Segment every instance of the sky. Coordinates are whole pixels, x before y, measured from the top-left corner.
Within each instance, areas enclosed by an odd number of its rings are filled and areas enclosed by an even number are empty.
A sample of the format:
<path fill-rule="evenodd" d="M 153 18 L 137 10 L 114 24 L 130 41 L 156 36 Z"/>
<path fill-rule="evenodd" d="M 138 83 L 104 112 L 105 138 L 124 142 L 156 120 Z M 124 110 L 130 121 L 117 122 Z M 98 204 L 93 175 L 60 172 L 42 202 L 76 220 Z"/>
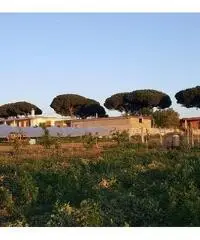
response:
<path fill-rule="evenodd" d="M 0 77 L 1 89 L 0 104 L 18 101 L 28 101 L 40 107 L 45 114 L 54 114 L 54 110 L 49 107 L 54 97 L 60 94 L 73 93 L 82 95 L 96 100 L 103 104 L 106 98 L 118 92 L 127 92 L 139 89 L 156 89 L 169 94 L 173 102 L 172 107 L 180 113 L 181 117 L 200 116 L 200 110 L 184 108 L 177 104 L 174 96 L 176 92 L 186 88 L 194 87 L 200 84 L 200 14 L 167 13 L 109 13 L 44 13 L 10 14 L 0 13 Z M 107 111 L 110 116 L 120 115 L 117 111 Z"/>

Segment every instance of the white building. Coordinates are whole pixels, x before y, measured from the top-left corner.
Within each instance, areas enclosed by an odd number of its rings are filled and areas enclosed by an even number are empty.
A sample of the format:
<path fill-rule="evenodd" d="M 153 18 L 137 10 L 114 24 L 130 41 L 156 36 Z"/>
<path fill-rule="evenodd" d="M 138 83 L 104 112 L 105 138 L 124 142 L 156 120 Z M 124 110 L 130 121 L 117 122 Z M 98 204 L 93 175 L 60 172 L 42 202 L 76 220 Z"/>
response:
<path fill-rule="evenodd" d="M 30 115 L 26 116 L 10 117 L 5 119 L 1 118 L 0 120 L 0 124 L 4 124 L 9 125 L 15 127 L 32 127 L 39 126 L 42 124 L 43 124 L 48 127 L 53 126 L 59 126 L 61 127 L 68 126 L 70 123 L 71 118 L 69 117 L 50 116 L 35 115 L 35 113 L 34 109 L 33 109 Z"/>

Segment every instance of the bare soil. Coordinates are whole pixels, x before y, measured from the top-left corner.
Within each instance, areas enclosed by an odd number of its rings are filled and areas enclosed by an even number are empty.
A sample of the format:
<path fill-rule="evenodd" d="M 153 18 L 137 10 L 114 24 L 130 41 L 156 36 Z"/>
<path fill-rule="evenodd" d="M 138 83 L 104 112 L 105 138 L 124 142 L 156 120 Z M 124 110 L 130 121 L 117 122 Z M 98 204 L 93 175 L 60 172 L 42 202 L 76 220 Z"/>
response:
<path fill-rule="evenodd" d="M 14 149 L 12 145 L 0 145 L 0 157 L 6 157 L 4 156 L 11 157 L 15 157 L 18 155 L 16 154 L 20 155 L 20 159 L 30 158 L 35 159 L 40 159 L 46 157 L 59 155 L 69 157 L 73 156 L 90 157 L 99 156 L 102 152 L 104 148 L 104 147 L 108 147 L 117 144 L 113 142 L 104 142 L 102 143 L 98 143 L 97 147 L 96 145 L 95 145 L 89 148 L 87 148 L 82 144 L 84 143 L 65 143 L 60 145 L 59 149 L 55 149 L 55 147 L 51 147 L 50 149 L 46 149 L 41 145 L 35 144 L 37 145 L 22 145 L 17 153 Z"/>

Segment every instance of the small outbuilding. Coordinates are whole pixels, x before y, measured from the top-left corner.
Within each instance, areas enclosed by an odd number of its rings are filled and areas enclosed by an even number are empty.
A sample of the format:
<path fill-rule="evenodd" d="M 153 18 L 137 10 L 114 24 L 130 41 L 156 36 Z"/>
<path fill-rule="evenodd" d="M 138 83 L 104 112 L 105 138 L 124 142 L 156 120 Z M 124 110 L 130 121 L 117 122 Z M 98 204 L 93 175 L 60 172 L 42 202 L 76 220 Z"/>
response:
<path fill-rule="evenodd" d="M 185 129 L 189 128 L 196 129 L 200 129 L 200 117 L 192 117 L 190 118 L 182 118 L 180 121 L 180 126 Z"/>

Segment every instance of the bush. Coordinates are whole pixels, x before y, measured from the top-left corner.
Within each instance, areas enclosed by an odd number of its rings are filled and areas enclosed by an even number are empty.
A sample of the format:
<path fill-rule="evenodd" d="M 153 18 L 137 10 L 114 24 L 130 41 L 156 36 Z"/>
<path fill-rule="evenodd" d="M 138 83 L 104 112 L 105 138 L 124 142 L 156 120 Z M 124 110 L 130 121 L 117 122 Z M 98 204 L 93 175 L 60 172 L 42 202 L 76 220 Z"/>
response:
<path fill-rule="evenodd" d="M 82 139 L 84 147 L 87 149 L 91 148 L 96 144 L 97 147 L 97 141 L 98 135 L 94 136 L 90 133 L 88 134 L 83 136 Z"/>
<path fill-rule="evenodd" d="M 90 227 L 101 226 L 102 224 L 102 219 L 100 215 L 100 210 L 98 204 L 96 203 L 92 200 L 85 200 L 80 203 L 80 204 L 79 208 L 71 207 L 70 204 L 64 204 L 60 205 L 56 204 L 54 212 L 51 216 L 51 219 L 48 221 L 47 226 L 50 227 L 56 226 L 67 227 Z"/>
<path fill-rule="evenodd" d="M 44 146 L 46 149 L 50 149 L 51 147 L 54 143 L 54 141 L 52 137 L 50 136 L 49 131 L 46 127 L 43 127 L 44 133 L 42 137 L 40 139 L 40 144 Z"/>
<path fill-rule="evenodd" d="M 124 130 L 125 131 L 119 132 L 121 131 L 117 131 L 113 133 L 112 134 L 112 139 L 118 143 L 119 146 L 120 144 L 123 145 L 129 142 L 129 134 L 128 132 Z"/>
<path fill-rule="evenodd" d="M 12 195 L 8 189 L 2 186 L 0 188 L 0 209 L 4 209 L 8 212 L 10 212 L 12 210 L 13 206 L 13 200 Z"/>

